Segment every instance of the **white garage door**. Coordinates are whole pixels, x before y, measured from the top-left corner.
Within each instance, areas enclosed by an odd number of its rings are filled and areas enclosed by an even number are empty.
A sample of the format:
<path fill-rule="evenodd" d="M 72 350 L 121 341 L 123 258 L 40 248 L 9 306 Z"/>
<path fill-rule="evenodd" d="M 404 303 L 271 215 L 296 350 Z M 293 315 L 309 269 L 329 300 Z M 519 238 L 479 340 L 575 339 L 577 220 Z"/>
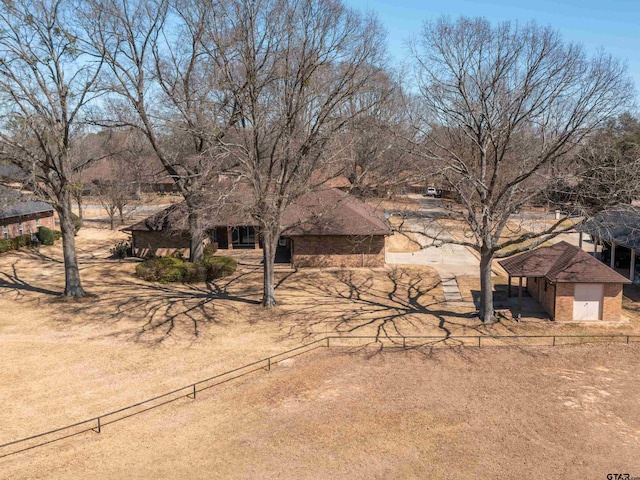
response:
<path fill-rule="evenodd" d="M 576 284 L 574 292 L 574 320 L 599 320 L 601 317 L 601 307 L 603 296 L 603 284 Z"/>

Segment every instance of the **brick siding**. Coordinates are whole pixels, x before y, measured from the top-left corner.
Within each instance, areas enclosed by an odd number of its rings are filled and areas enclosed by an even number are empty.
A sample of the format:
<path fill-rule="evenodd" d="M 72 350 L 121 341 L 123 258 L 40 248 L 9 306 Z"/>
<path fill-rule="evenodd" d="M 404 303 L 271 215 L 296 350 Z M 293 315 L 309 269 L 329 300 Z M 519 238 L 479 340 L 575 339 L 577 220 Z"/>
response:
<path fill-rule="evenodd" d="M 133 255 L 140 257 L 145 257 L 151 254 L 161 256 L 171 255 L 175 250 L 180 250 L 187 258 L 189 254 L 190 238 L 189 234 L 177 234 L 173 235 L 155 231 L 132 231 L 133 249 Z"/>
<path fill-rule="evenodd" d="M 574 301 L 575 283 L 560 283 L 556 285 L 548 284 L 546 292 L 544 290 L 544 285 L 546 281 L 544 278 L 527 278 L 527 288 L 532 297 L 540 302 L 544 309 L 557 321 L 574 321 Z M 602 303 L 601 319 L 604 321 L 619 321 L 622 313 L 622 295 L 623 293 L 622 284 L 618 283 L 612 284 L 604 284 L 604 293 Z M 539 299 L 538 290 L 541 294 Z"/>
<path fill-rule="evenodd" d="M 22 234 L 33 234 L 37 233 L 37 227 L 38 219 L 40 225 L 53 230 L 55 227 L 55 222 L 53 212 L 43 212 L 34 214 L 26 215 L 19 217 L 11 217 L 0 220 L 0 239 L 4 239 L 4 227 L 7 226 L 8 238 L 14 238 L 20 235 L 20 222 L 22 222 Z"/>
<path fill-rule="evenodd" d="M 364 237 L 356 236 L 293 236 L 292 261 L 294 268 L 315 267 L 341 267 L 345 268 L 364 267 L 382 267 L 385 263 L 385 237 L 381 235 Z"/>
<path fill-rule="evenodd" d="M 622 309 L 622 299 L 623 291 L 622 284 L 618 283 L 614 284 L 604 284 L 604 295 L 602 311 L 602 321 L 618 321 L 621 319 Z"/>

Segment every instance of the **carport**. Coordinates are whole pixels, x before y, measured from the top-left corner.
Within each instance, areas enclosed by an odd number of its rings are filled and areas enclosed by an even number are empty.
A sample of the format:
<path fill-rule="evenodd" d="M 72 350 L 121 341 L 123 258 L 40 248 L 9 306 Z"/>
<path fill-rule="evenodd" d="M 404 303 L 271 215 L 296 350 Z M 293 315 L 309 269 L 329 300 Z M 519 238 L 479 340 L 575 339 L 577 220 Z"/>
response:
<path fill-rule="evenodd" d="M 566 242 L 560 242 L 552 246 L 539 248 L 498 262 L 505 270 L 509 276 L 509 290 L 511 290 L 511 277 L 519 277 L 519 305 L 521 305 L 523 279 L 526 279 L 526 291 L 557 321 L 592 320 L 619 321 L 622 310 L 622 285 L 630 281 L 579 248 Z"/>

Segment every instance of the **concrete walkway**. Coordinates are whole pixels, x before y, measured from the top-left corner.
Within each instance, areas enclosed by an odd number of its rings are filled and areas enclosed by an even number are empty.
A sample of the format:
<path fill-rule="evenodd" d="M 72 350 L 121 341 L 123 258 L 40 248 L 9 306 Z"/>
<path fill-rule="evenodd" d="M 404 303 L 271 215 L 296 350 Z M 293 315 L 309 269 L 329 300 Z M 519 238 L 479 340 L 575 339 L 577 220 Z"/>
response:
<path fill-rule="evenodd" d="M 465 306 L 474 305 L 463 301 L 456 278 L 458 276 L 466 276 L 479 277 L 479 260 L 466 247 L 453 244 L 445 244 L 438 247 L 431 245 L 431 240 L 425 236 L 413 233 L 422 248 L 420 251 L 407 253 L 386 253 L 386 264 L 426 265 L 435 269 L 440 277 L 447 306 Z M 439 237 L 446 241 L 453 237 L 436 222 L 430 221 L 408 220 L 407 224 L 411 231 L 437 231 Z"/>

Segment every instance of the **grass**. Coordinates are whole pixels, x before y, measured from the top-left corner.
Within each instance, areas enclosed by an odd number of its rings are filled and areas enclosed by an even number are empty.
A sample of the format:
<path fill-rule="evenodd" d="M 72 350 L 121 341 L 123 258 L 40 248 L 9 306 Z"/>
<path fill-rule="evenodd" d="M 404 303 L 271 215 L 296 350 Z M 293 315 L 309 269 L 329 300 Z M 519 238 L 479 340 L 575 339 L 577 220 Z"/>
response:
<path fill-rule="evenodd" d="M 401 353 L 319 351 L 276 366 L 271 372 L 258 374 L 201 394 L 196 401 L 187 399 L 104 428 L 100 435 L 89 433 L 23 454 L 1 460 L 4 475 L 15 480 L 38 478 L 198 478 L 242 479 L 287 478 L 312 479 L 431 478 L 550 478 L 561 472 L 565 478 L 605 478 L 608 471 L 634 472 L 640 440 L 640 406 L 631 400 L 640 394 L 640 349 L 638 345 L 587 345 L 566 347 L 464 349 L 456 351 L 417 350 Z"/>
<path fill-rule="evenodd" d="M 65 282 L 60 245 L 0 255 L 0 403 L 0 443 L 67 424 L 146 398 L 329 334 L 354 335 L 439 335 L 592 332 L 639 332 L 640 319 L 618 326 L 572 326 L 525 318 L 520 324 L 509 320 L 483 327 L 468 308 L 446 308 L 438 275 L 429 267 L 283 272 L 276 273 L 278 306 L 268 312 L 260 307 L 261 267 L 241 265 L 234 274 L 215 282 L 189 285 L 157 285 L 134 277 L 135 261 L 110 260 L 109 248 L 124 235 L 119 232 L 83 227 L 77 238 L 83 284 L 95 297 L 67 302 L 57 297 Z M 313 479 L 328 473 L 313 458 L 335 457 L 354 478 L 383 478 L 393 471 L 418 476 L 431 472 L 410 459 L 433 454 L 431 447 L 413 448 L 430 431 L 426 444 L 442 449 L 438 430 L 448 415 L 460 419 L 460 412 L 449 411 L 433 417 L 424 406 L 455 393 L 435 390 L 427 403 L 426 390 L 394 389 L 391 377 L 378 385 L 364 356 L 359 367 L 341 369 L 352 357 L 332 357 L 296 371 L 292 377 L 265 376 L 258 391 L 253 377 L 229 387 L 215 401 L 185 409 L 170 407 L 111 426 L 109 435 L 82 437 L 3 461 L 2 472 L 9 478 L 77 478 L 89 464 L 101 466 L 91 472 L 93 478 L 148 477 L 160 471 L 195 476 L 216 471 L 218 477 L 266 478 L 280 468 L 296 468 Z M 389 360 L 390 370 L 379 375 L 398 375 L 404 386 L 430 385 L 441 363 L 398 365 Z M 445 447 L 436 474 L 458 466 Z M 448 439 L 458 446 L 476 435 L 474 431 Z M 493 365 L 526 360 L 526 356 L 491 359 Z M 349 382 L 359 391 L 350 399 L 339 396 Z M 443 363 L 442 379 L 447 368 L 465 359 L 464 355 Z M 321 443 L 301 442 L 317 429 Z M 402 411 L 417 412 L 419 421 L 411 428 L 414 417 L 402 417 Z M 336 397 L 324 413 L 317 403 Z M 400 399 L 420 399 L 414 409 Z M 289 456 L 286 462 L 277 454 L 276 445 Z M 299 476 L 285 469 L 284 477 Z M 390 437 L 379 433 L 398 430 Z M 451 432 L 461 431 L 454 422 Z M 350 417 L 348 411 L 364 413 Z"/>

